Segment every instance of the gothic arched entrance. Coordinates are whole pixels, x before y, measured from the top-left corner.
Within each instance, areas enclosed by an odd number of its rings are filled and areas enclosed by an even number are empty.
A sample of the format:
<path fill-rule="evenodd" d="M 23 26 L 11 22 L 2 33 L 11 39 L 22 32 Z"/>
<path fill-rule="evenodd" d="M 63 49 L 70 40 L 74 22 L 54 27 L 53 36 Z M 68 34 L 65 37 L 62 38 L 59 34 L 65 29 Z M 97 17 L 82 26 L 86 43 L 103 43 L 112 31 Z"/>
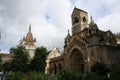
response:
<path fill-rule="evenodd" d="M 69 66 L 71 71 L 73 72 L 80 73 L 84 73 L 85 69 L 84 60 L 83 56 L 80 51 L 79 49 L 75 49 L 71 51 L 69 58 Z"/>

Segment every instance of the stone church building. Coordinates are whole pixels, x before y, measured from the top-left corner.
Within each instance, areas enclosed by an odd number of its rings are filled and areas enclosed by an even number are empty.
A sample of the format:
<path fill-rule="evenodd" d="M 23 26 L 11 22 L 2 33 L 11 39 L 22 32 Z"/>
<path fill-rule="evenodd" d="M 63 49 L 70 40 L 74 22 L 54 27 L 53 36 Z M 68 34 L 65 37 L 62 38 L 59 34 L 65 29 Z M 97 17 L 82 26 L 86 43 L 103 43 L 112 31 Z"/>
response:
<path fill-rule="evenodd" d="M 65 39 L 64 43 L 64 50 L 62 54 L 57 49 L 52 51 L 51 52 L 48 56 L 46 60 L 46 64 L 45 73 L 50 75 L 51 74 L 55 74 L 58 72 L 56 71 L 65 70 L 70 71 L 78 73 L 83 73 L 90 72 L 91 67 L 97 62 L 100 62 L 106 64 L 115 64 L 120 63 L 120 45 L 118 41 L 117 43 L 117 40 L 110 30 L 106 31 L 103 31 L 99 29 L 97 25 L 92 19 L 92 16 L 89 24 L 88 19 L 88 14 L 86 11 L 79 9 L 75 7 L 73 11 L 71 16 L 72 24 L 71 31 L 72 29 L 72 34 L 71 36 L 68 30 L 68 34 Z M 52 56 L 56 54 L 59 56 Z"/>

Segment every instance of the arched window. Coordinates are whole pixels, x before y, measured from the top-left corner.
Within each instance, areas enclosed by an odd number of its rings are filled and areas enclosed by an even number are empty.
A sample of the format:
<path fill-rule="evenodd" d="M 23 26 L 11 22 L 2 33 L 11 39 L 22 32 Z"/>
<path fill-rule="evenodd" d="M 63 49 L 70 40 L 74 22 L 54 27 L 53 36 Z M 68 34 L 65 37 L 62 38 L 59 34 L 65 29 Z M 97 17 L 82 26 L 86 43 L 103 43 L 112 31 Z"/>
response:
<path fill-rule="evenodd" d="M 85 17 L 83 17 L 83 22 L 86 22 L 87 21 Z"/>
<path fill-rule="evenodd" d="M 79 18 L 77 17 L 74 18 L 74 23 L 78 23 L 79 22 Z"/>

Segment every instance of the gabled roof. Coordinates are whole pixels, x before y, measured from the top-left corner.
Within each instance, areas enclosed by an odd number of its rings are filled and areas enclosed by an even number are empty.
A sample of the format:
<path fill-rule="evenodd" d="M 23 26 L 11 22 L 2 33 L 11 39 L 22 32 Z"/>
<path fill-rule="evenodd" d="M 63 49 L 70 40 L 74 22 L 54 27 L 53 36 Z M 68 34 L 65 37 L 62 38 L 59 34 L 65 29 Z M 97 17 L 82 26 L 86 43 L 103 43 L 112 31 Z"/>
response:
<path fill-rule="evenodd" d="M 47 59 L 54 58 L 60 56 L 61 56 L 61 55 L 60 51 L 56 48 L 54 48 L 49 54 L 47 58 Z"/>

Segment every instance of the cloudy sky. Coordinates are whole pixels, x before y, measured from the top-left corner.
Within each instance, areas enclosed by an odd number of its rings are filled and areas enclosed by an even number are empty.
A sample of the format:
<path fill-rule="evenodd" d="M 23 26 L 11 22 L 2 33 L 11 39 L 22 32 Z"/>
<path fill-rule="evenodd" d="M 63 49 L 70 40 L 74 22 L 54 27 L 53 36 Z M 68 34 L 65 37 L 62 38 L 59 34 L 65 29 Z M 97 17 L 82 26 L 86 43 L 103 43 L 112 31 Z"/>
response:
<path fill-rule="evenodd" d="M 36 45 L 39 47 L 40 46 L 44 46 L 48 48 L 49 50 L 55 47 L 58 47 L 59 49 L 63 49 L 64 43 L 64 39 L 67 34 L 67 30 L 70 29 L 71 29 L 71 14 L 73 10 L 74 6 L 75 6 L 88 12 L 89 14 L 89 18 L 92 14 L 94 20 L 98 25 L 100 29 L 105 30 L 105 31 L 110 29 L 113 32 L 120 32 L 120 0 L 0 0 L 0 30 L 2 38 L 1 38 L 0 42 L 0 46 L 1 52 L 9 52 L 10 47 L 12 47 L 16 46 L 23 37 L 26 36 L 30 24 L 32 25 L 32 29 L 33 37 L 36 37 L 37 41 Z"/>

